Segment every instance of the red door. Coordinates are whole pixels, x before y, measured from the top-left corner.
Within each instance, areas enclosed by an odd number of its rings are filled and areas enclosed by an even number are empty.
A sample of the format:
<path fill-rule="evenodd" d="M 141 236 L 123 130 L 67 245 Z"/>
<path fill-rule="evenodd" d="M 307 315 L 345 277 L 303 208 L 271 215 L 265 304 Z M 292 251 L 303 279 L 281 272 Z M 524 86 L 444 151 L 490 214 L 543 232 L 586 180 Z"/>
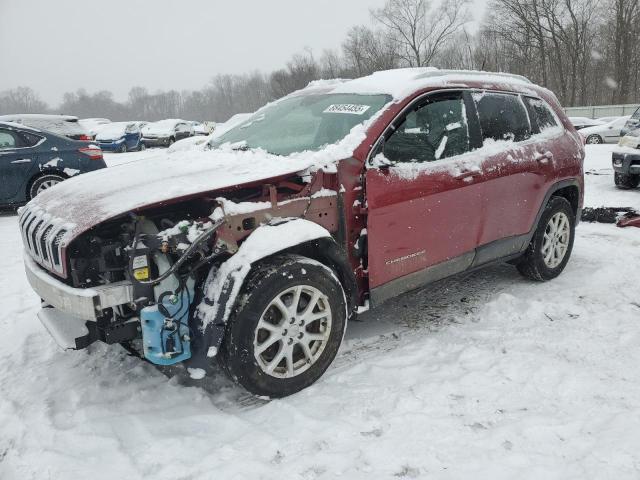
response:
<path fill-rule="evenodd" d="M 498 240 L 524 235 L 531 230 L 547 190 L 548 181 L 553 172 L 553 141 L 547 141 L 544 136 L 537 135 L 539 130 L 534 118 L 535 114 L 531 109 L 529 114 L 523 100 L 519 95 L 503 93 L 483 93 L 474 95 L 483 141 L 491 153 L 487 155 L 483 163 L 485 194 L 485 213 L 480 230 L 479 245 L 485 245 Z"/>
<path fill-rule="evenodd" d="M 470 152 L 470 138 L 466 120 L 465 102 L 460 92 L 426 98 L 395 123 L 396 127 L 385 143 L 381 153 L 374 156 L 373 163 L 394 162 L 390 167 L 369 168 L 366 173 L 366 189 L 368 212 L 367 225 L 369 285 L 373 294 L 376 287 L 392 285 L 391 290 L 382 295 L 381 301 L 402 291 L 409 290 L 430 279 L 415 274 L 429 271 L 429 267 L 441 266 L 435 274 L 455 273 L 468 267 L 473 259 L 473 252 L 478 243 L 483 196 L 482 178 L 479 169 L 473 167 L 474 154 Z"/>

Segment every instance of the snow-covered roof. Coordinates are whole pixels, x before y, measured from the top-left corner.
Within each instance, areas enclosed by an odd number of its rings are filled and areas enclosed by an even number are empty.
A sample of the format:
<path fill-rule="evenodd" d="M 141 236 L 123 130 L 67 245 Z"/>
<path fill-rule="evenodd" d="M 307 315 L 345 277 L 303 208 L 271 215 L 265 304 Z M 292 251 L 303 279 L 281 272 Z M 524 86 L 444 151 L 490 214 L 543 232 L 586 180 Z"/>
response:
<path fill-rule="evenodd" d="M 67 115 L 40 114 L 12 114 L 10 115 L 1 115 L 0 120 L 4 120 L 8 121 L 20 119 L 41 120 L 56 120 L 73 121 L 77 121 L 79 117 Z"/>
<path fill-rule="evenodd" d="M 22 129 L 31 130 L 35 132 L 42 132 L 39 129 L 25 125 L 19 123 L 8 121 L 0 120 L 0 125 L 14 128 L 18 128 Z"/>
<path fill-rule="evenodd" d="M 329 93 L 387 94 L 398 100 L 418 90 L 431 87 L 454 85 L 460 85 L 468 83 L 480 83 L 489 88 L 496 85 L 505 86 L 526 93 L 531 93 L 532 82 L 523 76 L 503 73 L 463 70 L 441 70 L 431 67 L 422 67 L 420 68 L 403 68 L 376 72 L 371 75 L 351 80 L 338 79 L 313 81 L 304 89 L 295 93 L 302 94 L 318 92 Z"/>

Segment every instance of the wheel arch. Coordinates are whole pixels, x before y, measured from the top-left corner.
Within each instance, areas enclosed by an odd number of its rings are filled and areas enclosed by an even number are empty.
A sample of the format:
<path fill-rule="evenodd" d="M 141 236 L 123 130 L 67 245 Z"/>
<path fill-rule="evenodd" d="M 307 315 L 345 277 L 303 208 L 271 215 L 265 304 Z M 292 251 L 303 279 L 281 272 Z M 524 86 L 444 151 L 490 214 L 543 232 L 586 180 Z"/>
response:
<path fill-rule="evenodd" d="M 553 196 L 557 196 L 565 198 L 571 204 L 575 217 L 576 226 L 580 220 L 581 212 L 581 196 L 582 194 L 580 182 L 575 178 L 570 178 L 558 182 L 552 185 L 548 190 L 536 216 L 535 220 L 524 244 L 524 248 L 526 249 L 537 228 L 544 211 L 548 203 Z"/>
<path fill-rule="evenodd" d="M 552 191 L 551 197 L 556 196 L 562 197 L 566 199 L 570 204 L 577 219 L 578 219 L 580 207 L 580 189 L 577 182 L 573 184 L 569 184 L 565 186 L 560 186 L 556 189 Z"/>
<path fill-rule="evenodd" d="M 192 342 L 192 358 L 187 363 L 194 366 L 206 367 L 206 359 L 211 346 L 218 350 L 224 336 L 226 324 L 244 284 L 256 265 L 272 257 L 285 254 L 297 254 L 316 260 L 332 270 L 340 282 L 345 292 L 350 313 L 355 311 L 357 296 L 357 285 L 354 274 L 349 265 L 346 254 L 324 227 L 305 219 L 293 218 L 274 224 L 264 225 L 256 229 L 242 244 L 237 252 L 218 267 L 212 269 L 202 285 L 202 299 L 194 311 L 193 326 L 201 333 Z"/>

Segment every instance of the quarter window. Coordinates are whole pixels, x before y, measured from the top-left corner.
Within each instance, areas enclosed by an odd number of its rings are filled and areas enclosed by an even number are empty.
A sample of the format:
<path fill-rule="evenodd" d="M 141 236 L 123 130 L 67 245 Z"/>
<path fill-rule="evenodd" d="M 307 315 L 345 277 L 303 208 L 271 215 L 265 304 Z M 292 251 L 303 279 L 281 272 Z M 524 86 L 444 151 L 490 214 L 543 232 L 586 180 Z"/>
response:
<path fill-rule="evenodd" d="M 22 140 L 22 146 L 27 147 L 32 147 L 38 144 L 42 138 L 40 136 L 26 132 L 22 132 L 21 131 L 20 136 Z"/>
<path fill-rule="evenodd" d="M 418 107 L 409 113 L 390 137 L 386 140 L 384 148 L 384 157 L 394 162 L 428 162 L 455 156 L 469 151 L 469 136 L 464 105 L 461 95 L 433 100 Z"/>
<path fill-rule="evenodd" d="M 558 122 L 548 106 L 543 100 L 535 98 L 526 97 L 525 102 L 528 108 L 532 122 L 538 127 L 538 131 L 542 132 L 548 129 L 553 128 L 558 126 Z"/>
<path fill-rule="evenodd" d="M 531 137 L 531 129 L 527 112 L 519 96 L 511 94 L 483 93 L 474 93 L 473 97 L 475 101 L 478 113 L 482 134 L 483 141 L 488 139 L 497 140 L 523 141 Z"/>

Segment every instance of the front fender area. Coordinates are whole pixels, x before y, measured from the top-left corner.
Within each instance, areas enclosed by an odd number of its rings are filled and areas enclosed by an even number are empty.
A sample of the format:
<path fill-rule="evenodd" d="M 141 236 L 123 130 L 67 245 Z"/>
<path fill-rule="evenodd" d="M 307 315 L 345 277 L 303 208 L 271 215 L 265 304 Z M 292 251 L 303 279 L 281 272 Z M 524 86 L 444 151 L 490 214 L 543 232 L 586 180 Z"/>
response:
<path fill-rule="evenodd" d="M 211 270 L 203 286 L 203 299 L 196 308 L 193 323 L 200 333 L 192 342 L 192 359 L 188 362 L 190 366 L 205 367 L 206 358 L 214 356 L 223 338 L 225 326 L 243 284 L 253 264 L 265 258 L 316 240 L 326 239 L 333 242 L 331 235 L 327 229 L 309 220 L 293 218 L 291 219 L 280 219 L 276 222 L 258 227 L 241 245 L 236 253 L 218 267 Z"/>

